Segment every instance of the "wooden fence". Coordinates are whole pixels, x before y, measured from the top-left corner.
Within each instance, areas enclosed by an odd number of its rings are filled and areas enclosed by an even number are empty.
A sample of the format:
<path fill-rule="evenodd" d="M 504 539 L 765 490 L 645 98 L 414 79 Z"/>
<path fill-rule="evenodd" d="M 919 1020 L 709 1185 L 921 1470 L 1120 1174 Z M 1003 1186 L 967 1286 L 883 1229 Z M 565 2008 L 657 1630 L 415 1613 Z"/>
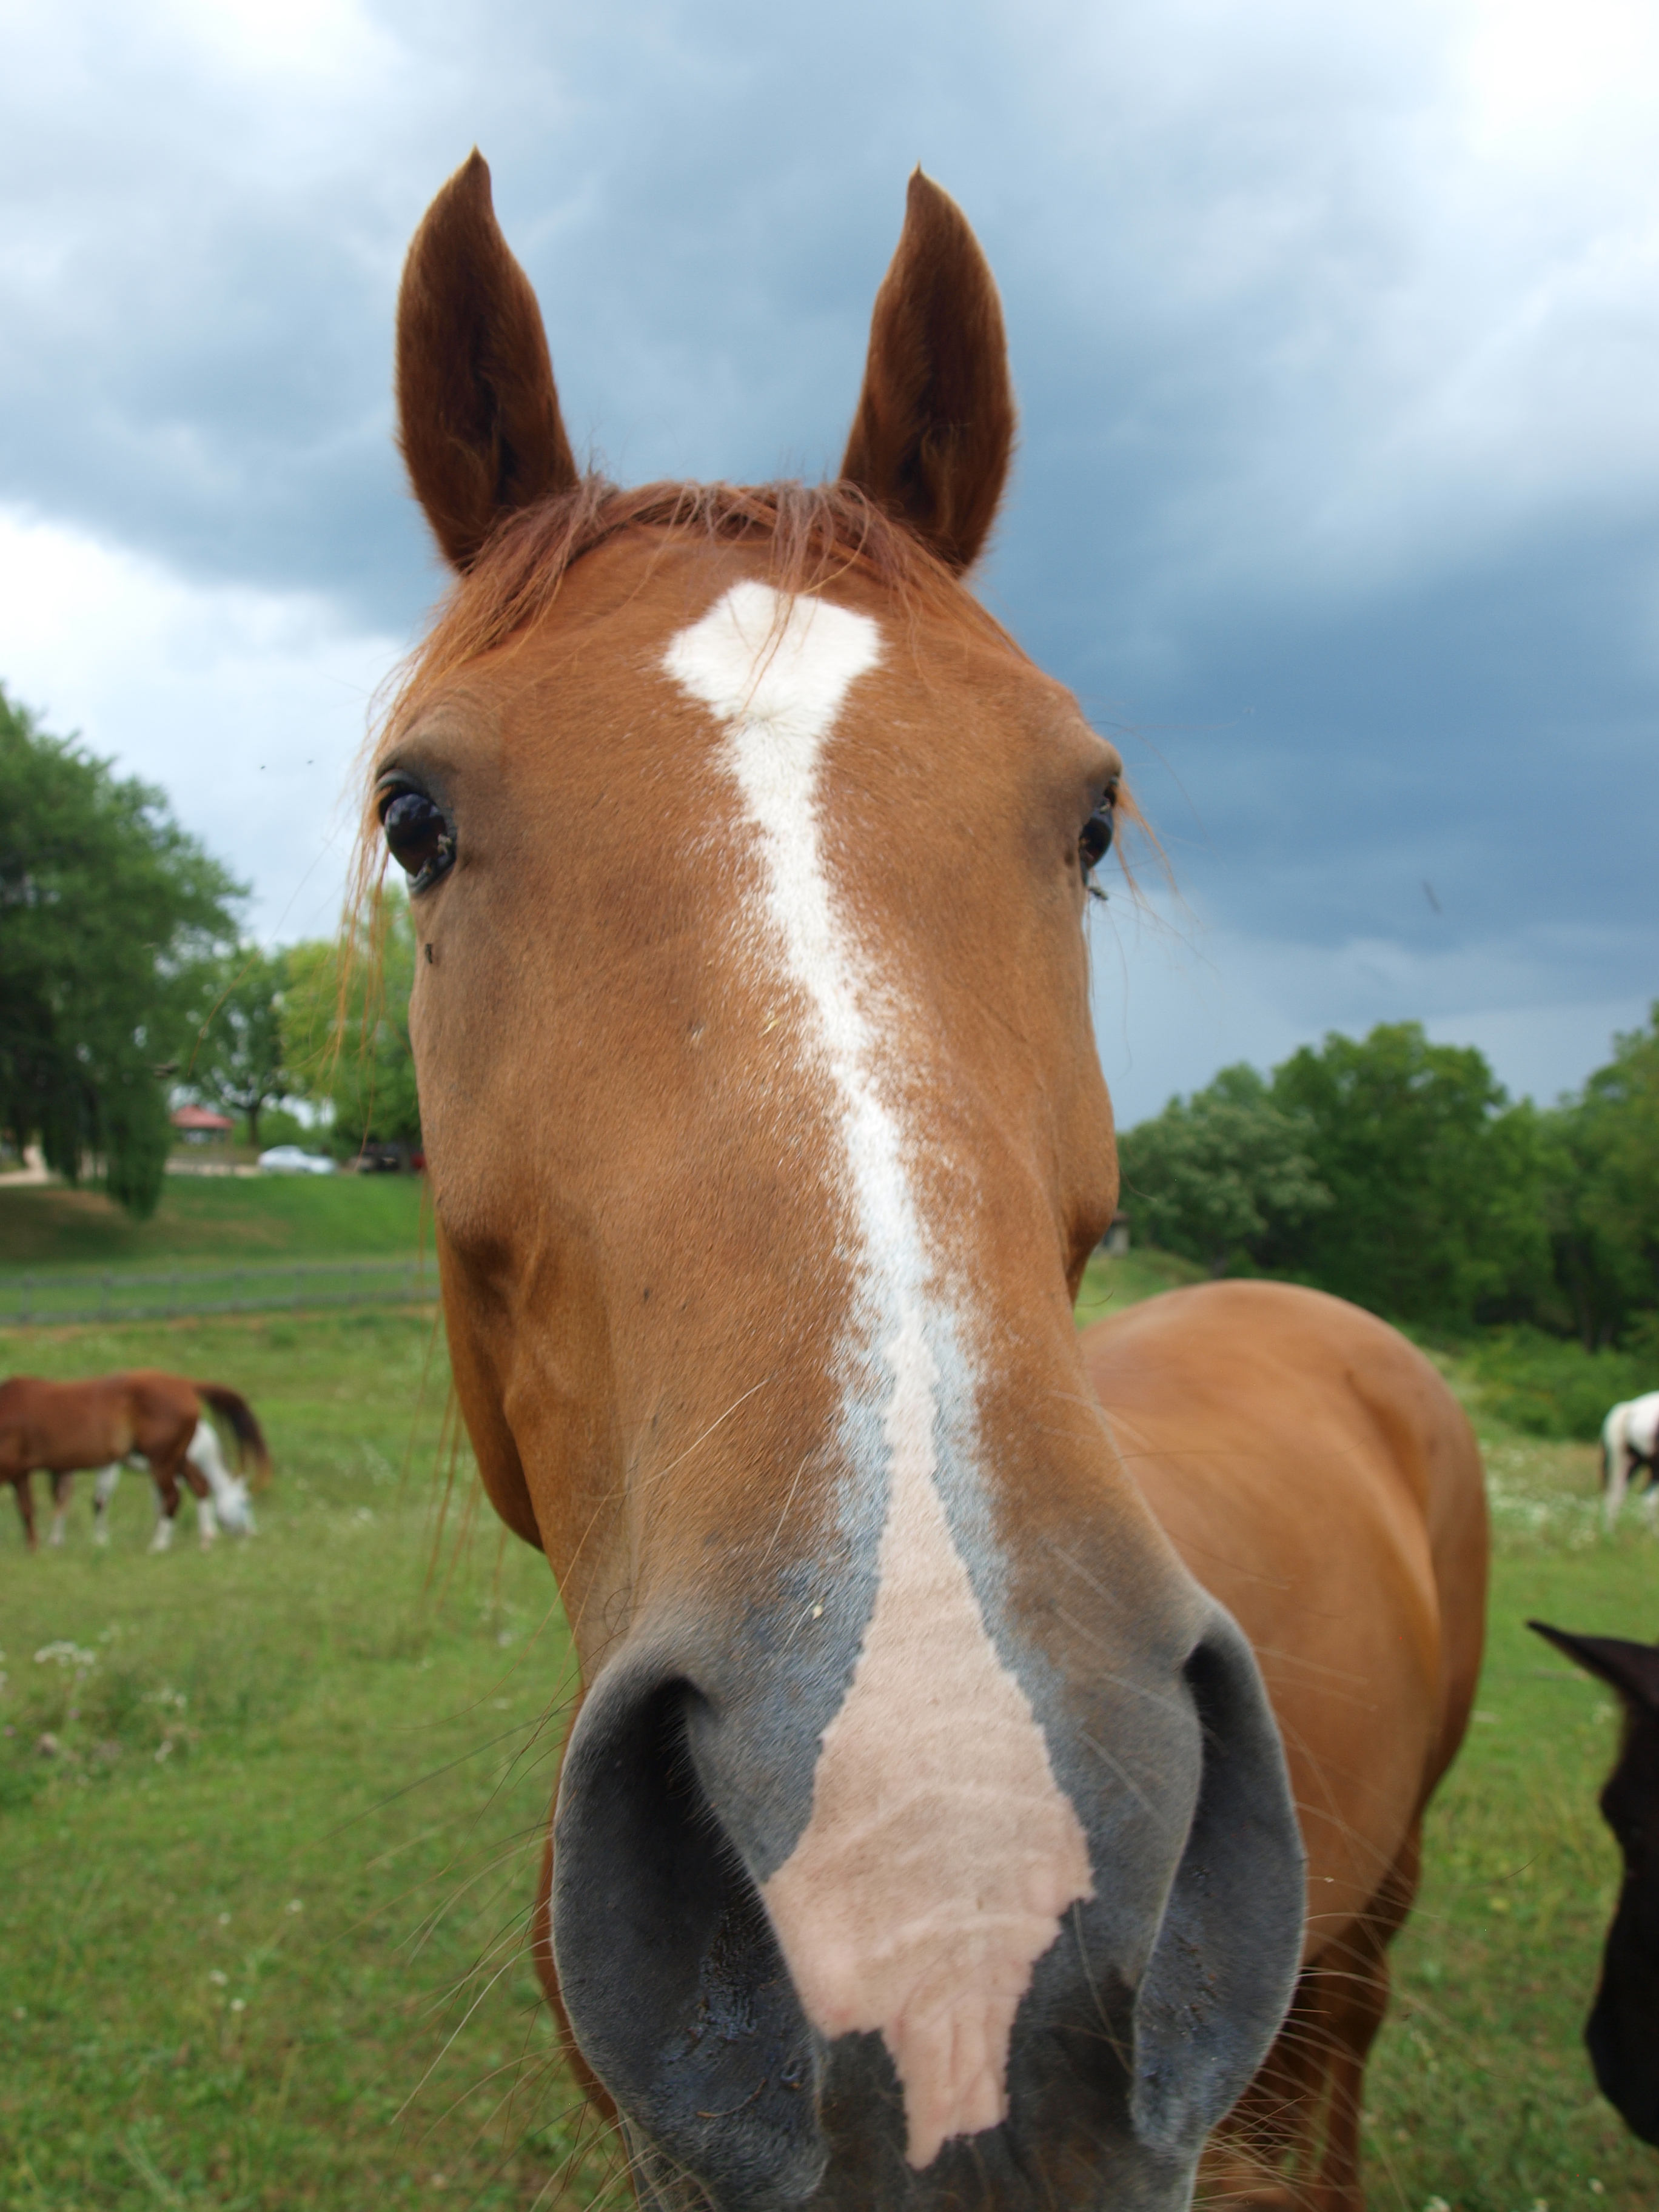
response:
<path fill-rule="evenodd" d="M 99 1322 L 118 1322 L 279 1310 L 308 1310 L 436 1300 L 438 1290 L 436 1267 L 428 1255 L 418 1260 L 396 1259 L 228 1266 L 139 1272 L 61 1269 L 0 1273 L 0 1328 Z"/>

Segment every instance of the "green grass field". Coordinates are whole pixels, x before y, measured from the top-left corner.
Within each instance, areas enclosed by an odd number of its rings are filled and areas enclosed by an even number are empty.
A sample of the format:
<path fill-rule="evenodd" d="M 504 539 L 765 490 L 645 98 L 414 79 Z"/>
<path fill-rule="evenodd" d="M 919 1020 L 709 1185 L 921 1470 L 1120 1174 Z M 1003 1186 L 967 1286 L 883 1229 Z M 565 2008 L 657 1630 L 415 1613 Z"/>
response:
<path fill-rule="evenodd" d="M 149 1558 L 149 1485 L 129 1475 L 117 1498 L 109 1550 L 92 1550 L 85 1486 L 64 1550 L 26 1557 L 13 1519 L 0 1531 L 1 1823 L 7 1865 L 0 1921 L 0 2203 L 10 2212 L 113 2206 L 356 2208 L 455 2191 L 458 2202 L 490 2207 L 589 2201 L 605 2166 L 586 2160 L 522 1942 L 569 1674 L 567 1641 L 545 1563 L 436 1483 L 446 1382 L 430 1311 L 387 1314 L 213 1323 L 111 1334 L 70 1330 L 0 1343 L 0 1365 L 65 1374 L 149 1359 L 244 1387 L 264 1419 L 278 1469 L 255 1540 L 200 1554 L 185 1526 L 173 1554 Z"/>
<path fill-rule="evenodd" d="M 1083 1326 L 1164 1291 L 1205 1279 L 1202 1269 L 1175 1255 L 1147 1249 L 1109 1260 L 1098 1252 L 1087 1266 L 1075 1309 L 1079 1325 Z"/>
<path fill-rule="evenodd" d="M 0 1524 L 0 2204 L 9 2212 L 311 2207 L 331 2212 L 442 2198 L 481 2208 L 619 2204 L 626 2197 L 609 2147 L 585 2137 L 522 1946 L 570 1668 L 548 1571 L 458 1486 L 443 1510 L 444 1359 L 429 1312 L 411 1310 L 26 1333 L 0 1338 L 0 1366 L 68 1375 L 146 1360 L 236 1384 L 264 1418 L 279 1469 L 253 1542 L 149 1558 L 147 1484 L 126 1478 L 106 1553 L 91 1550 L 84 1485 L 65 1550 L 26 1558 L 13 1517 Z M 1528 1612 L 1578 1629 L 1650 1636 L 1659 1549 L 1634 1523 L 1610 1542 L 1598 1534 L 1590 1451 L 1522 1438 L 1483 1419 L 1498 1524 L 1490 1658 L 1468 1745 L 1432 1814 L 1423 1898 L 1398 1949 L 1398 1999 L 1370 2079 L 1367 2136 L 1372 2205 L 1494 2212 L 1659 2204 L 1659 2155 L 1631 2140 L 1595 2092 L 1577 2039 L 1616 1883 L 1616 1856 L 1594 1805 L 1616 1741 L 1610 1699 L 1522 1628 Z M 1140 1255 L 1091 1269 L 1083 1310 L 1109 1310 L 1172 1280 L 1170 1263 Z M 414 1187 L 389 1178 L 358 1185 L 221 1184 L 226 1203 L 310 1206 L 340 1189 L 406 1200 Z M 207 1218 L 192 1188 L 167 1235 Z"/>
<path fill-rule="evenodd" d="M 148 1223 L 136 1223 L 100 1190 L 55 1185 L 0 1187 L 0 1270 L 313 1260 L 412 1255 L 420 1244 L 424 1182 L 418 1176 L 337 1175 L 330 1177 L 168 1176 L 156 1213 Z"/>

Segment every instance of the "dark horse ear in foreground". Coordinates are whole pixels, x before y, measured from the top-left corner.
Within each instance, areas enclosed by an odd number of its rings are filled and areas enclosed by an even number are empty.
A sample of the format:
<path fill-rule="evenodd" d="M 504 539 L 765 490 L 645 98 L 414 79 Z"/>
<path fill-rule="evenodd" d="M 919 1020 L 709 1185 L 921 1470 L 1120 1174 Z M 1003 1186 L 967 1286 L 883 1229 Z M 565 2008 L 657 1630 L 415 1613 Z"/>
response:
<path fill-rule="evenodd" d="M 618 2115 L 641 2195 L 664 2212 L 1185 2207 L 1212 2129 L 1208 2200 L 1357 2212 L 1359 2076 L 1386 1999 L 1385 1945 L 1410 1904 L 1422 1807 L 1462 1733 L 1481 1642 L 1486 1522 L 1469 1427 L 1429 1364 L 1369 1316 L 1308 1292 L 1239 1285 L 1178 1296 L 1078 1340 L 1073 1302 L 1117 1196 L 1112 1121 L 1088 1017 L 1087 892 L 1125 805 L 1120 759 L 963 585 L 995 516 L 1015 423 L 995 286 L 961 212 L 917 174 L 836 483 L 615 488 L 576 469 L 534 296 L 494 222 L 487 169 L 476 155 L 441 192 L 412 246 L 398 309 L 402 448 L 456 586 L 391 710 L 374 765 L 374 811 L 408 881 L 422 947 L 410 1011 L 455 1385 L 490 1499 L 558 1576 L 585 1680 L 559 1785 L 536 1951 L 598 2103 Z"/>
<path fill-rule="evenodd" d="M 1625 1732 L 1618 1759 L 1601 1796 L 1601 1809 L 1620 1848 L 1625 1868 L 1622 1887 L 1605 1946 L 1601 1981 L 1584 2033 L 1598 2085 L 1636 2136 L 1659 2146 L 1659 1647 L 1611 1638 L 1575 1635 L 1533 1620 L 1527 1624 L 1574 1662 L 1619 1692 L 1625 1713 Z"/>

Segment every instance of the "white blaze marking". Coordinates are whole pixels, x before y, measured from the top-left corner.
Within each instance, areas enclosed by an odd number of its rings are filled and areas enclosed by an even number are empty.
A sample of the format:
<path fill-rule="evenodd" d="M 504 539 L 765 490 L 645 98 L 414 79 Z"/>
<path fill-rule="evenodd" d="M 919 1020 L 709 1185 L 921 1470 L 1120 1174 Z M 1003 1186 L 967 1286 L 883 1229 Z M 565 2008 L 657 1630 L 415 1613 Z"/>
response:
<path fill-rule="evenodd" d="M 927 2166 L 948 2138 L 994 2126 L 1006 2117 L 1007 2045 L 1017 2007 L 1070 1905 L 1093 1893 L 1086 1838 L 1050 1767 L 1044 1734 L 1019 1683 L 1000 1660 L 951 1533 L 938 1482 L 938 1345 L 955 1340 L 953 1318 L 930 1293 L 927 1249 L 906 1171 L 904 1131 L 883 1097 L 882 1077 L 904 1074 L 904 1039 L 882 1034 L 882 984 L 838 917 L 823 860 L 817 807 L 820 758 L 851 684 L 880 660 L 880 630 L 862 614 L 745 582 L 672 642 L 664 665 L 685 690 L 711 708 L 727 730 L 726 763 L 742 793 L 764 863 L 766 936 L 809 1008 L 800 1050 L 828 1073 L 840 1098 L 848 1194 L 859 1224 L 860 1304 L 876 1321 L 890 1387 L 882 1423 L 887 1502 L 873 1610 L 845 1700 L 822 1737 L 809 1824 L 763 1893 L 803 2005 L 821 2033 L 880 2032 L 904 2089 L 909 2163 Z"/>
<path fill-rule="evenodd" d="M 185 1455 L 210 1483 L 210 1499 L 200 1501 L 200 1516 L 215 1526 L 238 1534 L 257 1534 L 246 1480 L 231 1474 L 225 1462 L 216 1430 L 204 1419 L 198 1423 Z"/>

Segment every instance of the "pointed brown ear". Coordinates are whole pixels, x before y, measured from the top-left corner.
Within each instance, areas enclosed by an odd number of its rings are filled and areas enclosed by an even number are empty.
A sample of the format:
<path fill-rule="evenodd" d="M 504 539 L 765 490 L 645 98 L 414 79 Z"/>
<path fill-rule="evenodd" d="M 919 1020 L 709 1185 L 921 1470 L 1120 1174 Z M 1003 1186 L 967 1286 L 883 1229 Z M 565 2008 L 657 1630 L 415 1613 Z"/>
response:
<path fill-rule="evenodd" d="M 1578 1635 L 1559 1630 L 1535 1620 L 1528 1620 L 1527 1626 L 1550 1642 L 1577 1664 L 1614 1688 L 1630 1705 L 1659 1711 L 1659 1647 L 1615 1638 Z"/>
<path fill-rule="evenodd" d="M 494 526 L 503 515 L 577 484 L 578 472 L 561 417 L 544 325 L 529 281 L 508 249 L 494 216 L 489 167 L 476 149 L 434 198 L 411 244 L 403 273 L 397 317 L 397 395 L 400 446 L 413 486 L 447 560 L 463 574 L 472 565 Z"/>
<path fill-rule="evenodd" d="M 905 223 L 897 251 L 876 299 L 864 384 L 840 475 L 908 522 L 950 568 L 959 574 L 974 562 L 989 532 L 1006 477 L 1016 422 L 1000 301 L 988 263 L 957 204 L 918 169 L 909 179 Z"/>

